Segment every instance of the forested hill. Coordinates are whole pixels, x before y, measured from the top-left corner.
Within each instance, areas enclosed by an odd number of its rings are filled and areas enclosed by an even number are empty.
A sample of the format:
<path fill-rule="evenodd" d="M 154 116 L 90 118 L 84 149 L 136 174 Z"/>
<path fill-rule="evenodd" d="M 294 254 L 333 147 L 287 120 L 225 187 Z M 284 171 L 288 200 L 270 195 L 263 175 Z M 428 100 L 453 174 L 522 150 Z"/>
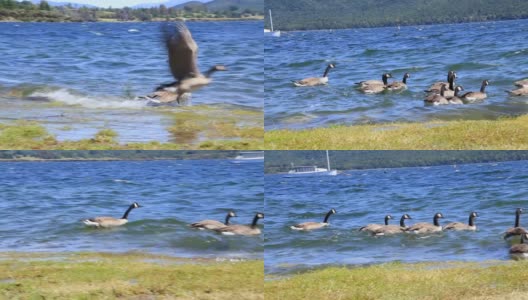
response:
<path fill-rule="evenodd" d="M 388 168 L 411 167 L 473 163 L 479 163 L 509 161 L 528 160 L 528 151 L 329 151 L 329 155 L 332 169 L 344 170 L 361 169 Z M 324 151 L 267 151 L 265 155 L 265 172 L 269 173 L 288 172 L 292 163 L 298 166 L 302 165 L 326 167 L 326 156 Z"/>
<path fill-rule="evenodd" d="M 363 27 L 373 27 L 424 24 L 469 22 L 528 18 L 528 0 L 522 0 L 385 0 L 293 0 L 289 1 L 279 0 L 265 0 L 265 10 L 271 9 L 273 14 L 273 21 L 275 29 L 282 30 L 296 30 L 329 29 Z M 265 26 L 269 27 L 269 22 L 267 18 Z"/>

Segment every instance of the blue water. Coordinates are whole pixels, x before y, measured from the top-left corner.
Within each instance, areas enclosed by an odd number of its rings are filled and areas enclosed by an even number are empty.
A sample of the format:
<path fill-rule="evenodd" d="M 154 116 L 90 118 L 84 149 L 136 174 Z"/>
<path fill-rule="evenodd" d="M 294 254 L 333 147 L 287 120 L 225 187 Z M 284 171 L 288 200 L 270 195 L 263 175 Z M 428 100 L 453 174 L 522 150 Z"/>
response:
<path fill-rule="evenodd" d="M 227 160 L 203 160 L 181 161 L 166 161 L 73 162 L 0 162 L 0 209 L 3 213 L 0 222 L 0 251 L 88 251 L 111 252 L 137 251 L 171 255 L 182 257 L 217 257 L 262 258 L 263 249 L 261 237 L 223 236 L 215 233 L 190 229 L 186 224 L 206 219 L 224 220 L 227 210 L 234 209 L 239 216 L 231 221 L 240 224 L 250 224 L 255 213 L 263 210 L 263 163 L 234 164 Z M 144 206 L 132 211 L 129 216 L 129 223 L 121 227 L 106 229 L 87 228 L 80 220 L 97 216 L 108 216 L 121 217 L 128 206 L 135 201 Z"/>
<path fill-rule="evenodd" d="M 160 84 L 174 81 L 168 66 L 166 49 L 161 40 L 160 22 L 140 23 L 0 23 L 0 121 L 7 122 L 18 119 L 34 120 L 42 123 L 61 139 L 76 139 L 90 137 L 101 127 L 111 128 L 119 132 L 121 142 L 158 140 L 166 141 L 171 138 L 166 129 L 173 121 L 164 111 L 177 111 L 183 108 L 148 108 L 145 101 L 133 100 L 137 96 L 142 96 L 150 93 Z M 212 84 L 192 94 L 192 105 L 219 108 L 229 111 L 236 109 L 263 111 L 263 67 L 262 22 L 244 22 L 187 22 L 188 26 L 199 47 L 198 63 L 200 70 L 205 71 L 215 64 L 224 64 L 229 71 L 214 74 Z M 53 105 L 36 101 L 29 101 L 27 96 L 41 96 L 54 101 Z M 67 132 L 59 129 L 66 126 L 75 127 Z"/>
<path fill-rule="evenodd" d="M 266 207 L 265 268 L 267 273 L 282 273 L 329 265 L 356 265 L 373 264 L 392 261 L 417 262 L 426 261 L 464 261 L 509 260 L 508 250 L 510 245 L 502 239 L 502 232 L 514 225 L 515 208 L 528 206 L 528 189 L 526 185 L 528 178 L 528 161 L 497 163 L 435 166 L 429 167 L 382 169 L 347 171 L 337 176 L 302 178 L 285 178 L 280 175 L 265 175 Z M 481 215 L 476 220 L 477 232 L 448 232 L 426 236 L 406 234 L 382 237 L 373 237 L 356 230 L 369 223 L 382 223 L 385 215 L 390 214 L 396 219 L 390 224 L 398 224 L 401 214 L 408 213 L 413 218 L 405 223 L 411 225 L 418 222 L 432 222 L 433 215 L 437 212 L 443 213 L 445 219 L 441 219 L 440 224 L 457 221 L 467 222 L 469 213 L 474 210 Z M 292 231 L 288 226 L 307 221 L 322 221 L 325 214 L 332 207 L 338 212 L 330 218 L 330 227 L 309 232 Z M 521 225 L 526 223 L 526 216 L 521 216 Z"/>
<path fill-rule="evenodd" d="M 289 128 L 295 129 L 326 126 L 334 124 L 357 124 L 402 121 L 452 120 L 467 119 L 492 119 L 503 116 L 524 114 L 528 113 L 528 97 L 511 97 L 504 91 L 514 89 L 513 82 L 528 77 L 528 48 L 525 42 L 528 38 L 528 20 L 513 21 L 402 27 L 359 29 L 287 32 L 279 38 L 265 38 L 265 123 L 266 129 Z M 456 83 L 463 86 L 466 91 L 479 91 L 483 79 L 489 79 L 490 85 L 487 89 L 488 97 L 484 102 L 459 106 L 423 107 L 424 90 L 437 81 L 445 81 L 449 70 L 457 70 L 458 78 Z M 396 79 L 401 81 L 405 72 L 409 72 L 408 90 L 399 94 L 364 95 L 355 89 L 354 83 L 362 80 L 379 79 L 384 72 L 391 72 Z M 290 81 L 308 77 L 321 76 L 326 66 L 330 62 L 336 63 L 336 68 L 330 71 L 328 86 L 295 88 Z"/>

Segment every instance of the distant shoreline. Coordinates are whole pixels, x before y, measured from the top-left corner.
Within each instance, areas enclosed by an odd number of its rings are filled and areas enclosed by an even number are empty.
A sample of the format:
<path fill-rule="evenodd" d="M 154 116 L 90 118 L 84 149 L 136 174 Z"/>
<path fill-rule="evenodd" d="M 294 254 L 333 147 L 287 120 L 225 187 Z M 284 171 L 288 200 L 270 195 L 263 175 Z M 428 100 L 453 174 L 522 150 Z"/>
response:
<path fill-rule="evenodd" d="M 222 22 L 239 21 L 261 21 L 265 18 L 262 16 L 253 16 L 255 17 L 241 18 L 190 18 L 172 19 L 168 20 L 164 19 L 155 19 L 147 21 L 134 20 L 128 21 L 122 21 L 115 19 L 99 19 L 101 20 L 87 22 L 83 21 L 72 21 L 56 20 L 58 21 L 50 20 L 43 21 L 33 20 L 27 21 L 15 19 L 0 19 L 0 23 L 146 23 L 164 22 L 167 21 L 172 22 L 176 21 L 180 21 L 193 22 L 198 21 L 213 22 L 218 21 Z"/>

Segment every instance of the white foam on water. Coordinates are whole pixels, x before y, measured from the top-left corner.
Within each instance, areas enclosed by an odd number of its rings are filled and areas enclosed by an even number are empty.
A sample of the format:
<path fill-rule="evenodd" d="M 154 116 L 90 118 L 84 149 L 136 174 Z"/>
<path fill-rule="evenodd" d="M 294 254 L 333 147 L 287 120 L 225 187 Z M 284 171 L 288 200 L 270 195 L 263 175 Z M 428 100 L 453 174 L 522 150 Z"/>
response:
<path fill-rule="evenodd" d="M 139 30 L 137 29 L 131 28 L 133 29 L 129 29 L 128 32 L 132 33 L 139 32 Z"/>
<path fill-rule="evenodd" d="M 73 94 L 68 89 L 58 89 L 60 90 L 39 92 L 32 93 L 30 96 L 45 97 L 55 101 L 62 102 L 71 105 L 79 105 L 88 108 L 118 108 L 141 109 L 146 106 L 146 100 L 138 100 L 121 98 L 113 96 L 100 96 L 96 97 Z"/>

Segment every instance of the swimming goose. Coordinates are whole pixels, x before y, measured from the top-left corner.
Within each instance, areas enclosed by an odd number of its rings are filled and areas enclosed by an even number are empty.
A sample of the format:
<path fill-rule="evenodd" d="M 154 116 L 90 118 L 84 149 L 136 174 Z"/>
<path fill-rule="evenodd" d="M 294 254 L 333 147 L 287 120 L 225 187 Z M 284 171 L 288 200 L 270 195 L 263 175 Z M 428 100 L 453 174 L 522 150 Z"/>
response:
<path fill-rule="evenodd" d="M 224 227 L 229 225 L 229 221 L 231 217 L 236 217 L 236 215 L 234 211 L 229 211 L 227 215 L 226 216 L 225 221 L 224 223 L 214 220 L 204 220 L 190 224 L 191 227 L 201 229 L 201 230 L 206 229 L 212 230 Z"/>
<path fill-rule="evenodd" d="M 514 85 L 520 87 L 528 87 L 528 79 L 524 79 L 522 80 L 521 80 L 514 82 Z"/>
<path fill-rule="evenodd" d="M 227 69 L 222 65 L 217 65 L 212 67 L 206 72 L 203 75 L 197 67 L 197 59 L 198 47 L 186 25 L 180 21 L 174 26 L 170 26 L 165 22 L 162 30 L 168 52 L 170 70 L 176 81 L 168 84 L 163 84 L 158 87 L 157 91 L 163 90 L 171 92 L 170 88 L 176 88 L 175 95 L 175 100 L 179 103 L 185 93 L 190 93 L 211 83 L 211 75 L 217 71 L 224 71 Z M 153 96 L 164 97 L 162 102 L 167 102 L 171 99 L 170 94 L 164 96 L 156 95 L 156 91 Z"/>
<path fill-rule="evenodd" d="M 523 234 L 528 233 L 528 231 L 522 227 L 520 227 L 520 216 L 523 212 L 523 208 L 517 208 L 516 211 L 515 216 L 516 214 L 514 227 L 507 229 L 505 233 L 504 234 L 504 239 L 508 239 L 513 237 L 522 235 Z"/>
<path fill-rule="evenodd" d="M 427 96 L 424 100 L 425 104 L 432 105 L 445 105 L 449 104 L 449 101 L 445 97 L 444 95 L 447 88 L 447 84 L 443 84 L 440 90 L 440 94 L 431 94 Z"/>
<path fill-rule="evenodd" d="M 401 91 L 407 89 L 407 79 L 410 78 L 410 74 L 409 73 L 405 73 L 403 77 L 402 81 L 394 81 L 387 85 L 386 89 L 392 91 Z"/>
<path fill-rule="evenodd" d="M 329 225 L 328 220 L 331 215 L 336 213 L 336 209 L 331 209 L 325 216 L 323 222 L 306 222 L 291 226 L 290 228 L 294 230 L 302 230 L 306 231 L 315 229 L 319 229 L 325 227 Z"/>
<path fill-rule="evenodd" d="M 507 91 L 511 96 L 524 96 L 528 95 L 528 85 L 515 90 Z"/>
<path fill-rule="evenodd" d="M 460 91 L 462 91 L 465 89 L 461 86 L 457 86 L 454 91 L 454 95 L 450 97 L 448 96 L 446 96 L 447 101 L 448 99 L 449 104 L 464 104 L 463 100 L 462 99 L 458 97 Z M 444 91 L 444 95 L 445 97 L 445 93 Z"/>
<path fill-rule="evenodd" d="M 486 98 L 487 98 L 487 94 L 485 92 L 485 87 L 489 85 L 489 81 L 487 80 L 483 80 L 480 91 L 478 92 L 468 92 L 461 96 L 461 100 L 462 99 L 468 102 L 473 102 L 478 100 L 482 100 Z"/>
<path fill-rule="evenodd" d="M 359 89 L 363 92 L 367 94 L 375 94 L 380 93 L 385 91 L 387 86 L 388 86 L 388 78 L 392 78 L 392 76 L 390 73 L 386 73 L 382 75 L 382 81 L 376 80 L 371 80 L 363 81 L 355 84 L 359 85 Z"/>
<path fill-rule="evenodd" d="M 450 89 L 454 89 L 454 81 L 457 77 L 457 75 L 455 71 L 449 71 L 447 77 L 447 81 L 445 82 L 436 82 L 432 84 L 429 88 L 430 89 L 425 90 L 425 92 L 432 93 L 432 92 L 437 93 L 439 93 L 442 85 L 446 84 Z"/>
<path fill-rule="evenodd" d="M 130 205 L 124 214 L 120 219 L 111 217 L 97 217 L 84 220 L 83 221 L 84 224 L 88 226 L 99 227 L 107 228 L 112 227 L 120 226 L 126 224 L 128 221 L 128 216 L 132 209 L 138 208 L 141 207 L 137 202 L 134 202 L 134 203 Z"/>
<path fill-rule="evenodd" d="M 519 244 L 514 245 L 510 248 L 509 253 L 513 255 L 526 256 L 528 256 L 528 233 L 525 233 L 521 235 L 521 243 Z"/>
<path fill-rule="evenodd" d="M 400 219 L 400 224 L 398 225 L 388 225 L 382 226 L 372 232 L 375 235 L 384 235 L 402 233 L 408 228 L 405 224 L 405 220 L 408 219 L 412 219 L 409 214 L 404 214 Z"/>
<path fill-rule="evenodd" d="M 360 228 L 359 231 L 368 232 L 372 233 L 372 232 L 381 227 L 389 225 L 389 220 L 393 218 L 392 217 L 391 215 L 386 215 L 384 219 L 384 225 L 380 224 L 369 224 Z"/>
<path fill-rule="evenodd" d="M 331 63 L 326 68 L 322 77 L 315 77 L 307 78 L 300 80 L 296 81 L 292 81 L 294 85 L 298 87 L 309 86 L 326 85 L 328 82 L 328 74 L 330 70 L 330 69 L 335 68 L 335 65 Z"/>
<path fill-rule="evenodd" d="M 265 214 L 261 213 L 256 213 L 251 224 L 252 225 L 240 225 L 238 224 L 225 226 L 221 228 L 214 229 L 215 231 L 220 233 L 224 235 L 259 235 L 262 231 L 257 227 L 257 223 L 259 219 L 263 219 Z"/>
<path fill-rule="evenodd" d="M 471 212 L 469 216 L 469 220 L 467 224 L 460 222 L 453 222 L 448 224 L 443 227 L 443 230 L 453 230 L 457 231 L 466 230 L 470 230 L 475 231 L 477 228 L 474 222 L 474 219 L 478 216 L 477 212 Z"/>
<path fill-rule="evenodd" d="M 442 226 L 440 226 L 438 218 L 444 218 L 442 214 L 437 212 L 434 216 L 433 220 L 433 224 L 425 222 L 416 223 L 405 230 L 408 232 L 419 234 L 423 234 L 437 232 L 441 232 L 442 230 Z"/>

